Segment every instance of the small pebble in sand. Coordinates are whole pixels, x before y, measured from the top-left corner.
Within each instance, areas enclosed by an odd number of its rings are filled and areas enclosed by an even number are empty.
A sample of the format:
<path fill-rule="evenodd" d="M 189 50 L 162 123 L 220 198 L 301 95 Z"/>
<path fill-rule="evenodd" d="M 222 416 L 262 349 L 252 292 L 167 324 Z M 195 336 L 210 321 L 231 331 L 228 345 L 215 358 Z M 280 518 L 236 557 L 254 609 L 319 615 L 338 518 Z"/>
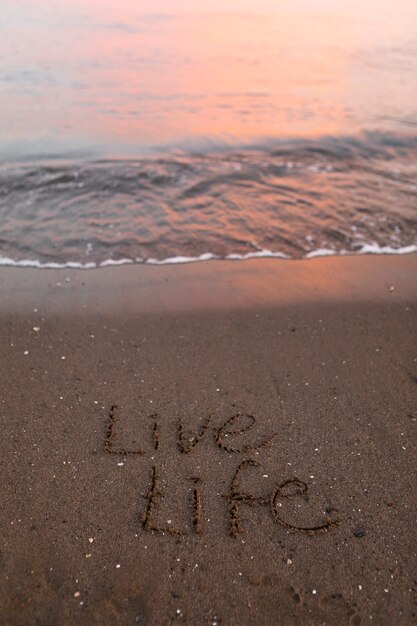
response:
<path fill-rule="evenodd" d="M 24 351 L 24 355 L 28 355 L 30 353 L 27 351 L 28 350 Z"/>
<path fill-rule="evenodd" d="M 89 559 L 87 558 L 91 558 L 92 554 L 90 553 L 88 554 L 87 555 L 86 553 L 85 558 Z"/>
<path fill-rule="evenodd" d="M 61 359 L 64 360 L 65 360 L 66 357 L 65 356 L 61 356 Z"/>
<path fill-rule="evenodd" d="M 91 543 L 93 543 L 94 539 L 95 538 L 90 538 L 87 540 Z"/>
<path fill-rule="evenodd" d="M 393 292 L 395 289 L 395 287 L 394 286 L 390 286 L 389 290 L 391 291 L 389 292 Z"/>
<path fill-rule="evenodd" d="M 123 462 L 119 462 L 116 464 L 120 467 L 124 466 L 124 463 Z"/>
<path fill-rule="evenodd" d="M 34 326 L 32 330 L 37 333 L 38 332 L 40 331 L 40 327 L 38 326 Z"/>
<path fill-rule="evenodd" d="M 77 591 L 74 593 L 74 597 L 76 598 L 80 597 L 80 593 L 81 592 Z"/>
<path fill-rule="evenodd" d="M 120 569 L 121 565 L 120 564 L 116 564 L 116 569 Z"/>
<path fill-rule="evenodd" d="M 312 591 L 313 596 L 314 595 L 318 594 L 317 593 L 317 592 L 314 588 Z"/>

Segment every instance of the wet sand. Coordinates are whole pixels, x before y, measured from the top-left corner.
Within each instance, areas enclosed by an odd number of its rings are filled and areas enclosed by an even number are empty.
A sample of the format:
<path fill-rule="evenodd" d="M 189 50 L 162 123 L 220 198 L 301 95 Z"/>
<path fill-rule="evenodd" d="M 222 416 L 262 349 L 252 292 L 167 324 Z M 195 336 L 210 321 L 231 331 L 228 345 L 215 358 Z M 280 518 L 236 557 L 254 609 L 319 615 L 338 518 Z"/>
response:
<path fill-rule="evenodd" d="M 214 262 L 183 266 L 109 268 L 84 272 L 3 268 L 0 272 L 1 482 L 0 624 L 202 624 L 213 625 L 417 624 L 415 459 L 417 438 L 417 255 L 402 257 L 331 258 L 308 261 L 255 260 L 248 262 Z"/>

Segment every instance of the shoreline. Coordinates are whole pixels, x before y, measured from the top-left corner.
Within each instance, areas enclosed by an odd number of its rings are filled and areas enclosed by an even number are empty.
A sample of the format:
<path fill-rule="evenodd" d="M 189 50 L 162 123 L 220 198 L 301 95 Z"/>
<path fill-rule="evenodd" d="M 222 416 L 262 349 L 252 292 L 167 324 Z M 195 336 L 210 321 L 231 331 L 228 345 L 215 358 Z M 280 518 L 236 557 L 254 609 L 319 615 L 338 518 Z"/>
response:
<path fill-rule="evenodd" d="M 101 269 L 107 267 L 115 267 L 127 265 L 161 266 L 166 265 L 182 265 L 210 261 L 247 261 L 257 259 L 277 259 L 291 261 L 301 261 L 319 258 L 336 257 L 368 256 L 373 255 L 407 255 L 417 253 L 417 245 L 408 245 L 398 248 L 373 244 L 364 243 L 360 249 L 350 251 L 343 249 L 339 251 L 327 248 L 321 248 L 311 251 L 300 257 L 291 257 L 282 252 L 276 252 L 266 249 L 260 249 L 255 252 L 247 253 L 231 253 L 223 257 L 209 252 L 203 253 L 198 256 L 178 256 L 161 259 L 153 258 L 123 258 L 115 260 L 109 259 L 99 262 L 90 261 L 85 263 L 72 261 L 62 263 L 56 262 L 43 262 L 36 260 L 14 260 L 9 257 L 0 256 L 0 267 L 10 267 L 32 269 L 81 270 Z"/>
<path fill-rule="evenodd" d="M 72 313 L 122 312 L 124 308 L 133 312 L 177 311 L 265 306 L 279 306 L 298 303 L 363 300 L 368 301 L 391 301 L 417 295 L 417 253 L 403 256 L 350 256 L 295 260 L 261 258 L 237 261 L 213 260 L 196 263 L 173 265 L 127 265 L 94 269 L 89 271 L 73 269 L 0 268 L 0 312 L 28 311 L 41 302 L 45 310 L 59 312 L 71 308 Z"/>
<path fill-rule="evenodd" d="M 5 624 L 126 625 L 194 624 L 290 626 L 333 624 L 349 626 L 411 624 L 417 619 L 415 568 L 415 460 L 417 453 L 417 254 L 401 257 L 333 257 L 306 261 L 256 260 L 233 263 L 217 261 L 179 266 L 125 266 L 91 271 L 0 268 L 0 405 L 3 539 L 0 555 L 0 622 Z"/>

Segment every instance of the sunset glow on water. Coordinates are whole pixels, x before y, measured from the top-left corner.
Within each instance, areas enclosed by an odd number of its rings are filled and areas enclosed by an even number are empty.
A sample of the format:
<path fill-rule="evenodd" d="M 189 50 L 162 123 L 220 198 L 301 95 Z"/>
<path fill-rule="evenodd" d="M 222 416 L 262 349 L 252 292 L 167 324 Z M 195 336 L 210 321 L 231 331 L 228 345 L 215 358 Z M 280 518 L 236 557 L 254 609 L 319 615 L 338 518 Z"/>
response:
<path fill-rule="evenodd" d="M 415 186 L 417 134 L 417 4 L 410 0 L 339 3 L 324 0 L 200 2 L 157 0 L 151 3 L 132 0 L 108 1 L 3 0 L 0 10 L 0 155 L 2 159 L 0 209 L 1 256 L 16 260 L 67 261 L 100 262 L 110 258 L 148 259 L 211 254 L 222 256 L 266 250 L 298 257 L 322 248 L 337 251 L 357 251 L 366 244 L 397 248 L 416 244 Z"/>

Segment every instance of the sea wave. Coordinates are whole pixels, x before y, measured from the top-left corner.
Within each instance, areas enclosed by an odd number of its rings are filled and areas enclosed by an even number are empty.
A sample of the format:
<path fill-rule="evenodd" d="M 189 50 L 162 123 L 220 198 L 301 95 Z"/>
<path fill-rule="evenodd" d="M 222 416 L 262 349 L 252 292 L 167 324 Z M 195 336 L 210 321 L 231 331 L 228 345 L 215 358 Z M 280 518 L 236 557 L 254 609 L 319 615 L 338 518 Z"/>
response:
<path fill-rule="evenodd" d="M 0 164 L 0 241 L 1 263 L 38 267 L 72 267 L 87 268 L 130 263 L 169 264 L 215 259 L 235 260 L 265 257 L 308 258 L 330 254 L 397 253 L 402 250 L 414 250 L 417 243 L 417 137 L 367 133 L 354 137 L 324 137 L 313 140 L 266 143 L 243 150 L 202 153 L 170 153 L 140 158 L 93 161 L 6 163 Z"/>

